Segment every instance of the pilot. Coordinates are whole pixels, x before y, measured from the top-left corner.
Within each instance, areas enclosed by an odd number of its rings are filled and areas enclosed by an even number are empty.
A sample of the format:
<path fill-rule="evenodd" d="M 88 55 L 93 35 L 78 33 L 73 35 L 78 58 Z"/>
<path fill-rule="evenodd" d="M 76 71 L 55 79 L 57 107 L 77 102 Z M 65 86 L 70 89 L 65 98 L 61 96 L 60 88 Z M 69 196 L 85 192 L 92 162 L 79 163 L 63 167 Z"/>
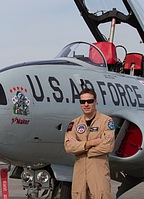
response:
<path fill-rule="evenodd" d="M 112 152 L 114 145 L 114 140 L 115 126 L 112 118 L 106 115 L 101 113 L 96 109 L 97 99 L 95 91 L 92 89 L 85 88 L 80 93 L 80 103 L 83 114 L 79 117 L 73 120 L 68 126 L 67 131 L 65 134 L 64 146 L 67 153 L 70 154 L 75 155 L 75 159 L 73 175 L 72 184 L 72 199 L 111 199 L 111 192 L 110 173 L 108 157 L 108 153 Z"/>

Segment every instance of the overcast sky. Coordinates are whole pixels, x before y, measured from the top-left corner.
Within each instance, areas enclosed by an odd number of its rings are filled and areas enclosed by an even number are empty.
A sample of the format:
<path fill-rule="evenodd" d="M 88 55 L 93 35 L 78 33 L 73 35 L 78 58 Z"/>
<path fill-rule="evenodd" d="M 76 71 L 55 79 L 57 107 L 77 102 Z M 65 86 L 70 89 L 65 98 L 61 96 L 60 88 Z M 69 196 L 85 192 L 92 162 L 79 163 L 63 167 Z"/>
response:
<path fill-rule="evenodd" d="M 94 39 L 79 12 L 73 0 L 0 0 L 0 67 L 3 67 L 9 65 L 26 61 L 39 60 L 51 59 L 56 56 L 63 47 L 69 43 L 80 40 L 90 42 L 94 42 Z"/>

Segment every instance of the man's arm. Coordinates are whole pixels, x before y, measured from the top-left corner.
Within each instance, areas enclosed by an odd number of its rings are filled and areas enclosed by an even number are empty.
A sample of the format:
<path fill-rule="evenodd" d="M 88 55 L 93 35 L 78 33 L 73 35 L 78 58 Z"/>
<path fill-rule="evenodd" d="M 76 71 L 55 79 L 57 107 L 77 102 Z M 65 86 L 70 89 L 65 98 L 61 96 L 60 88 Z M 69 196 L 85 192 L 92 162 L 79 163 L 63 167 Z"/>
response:
<path fill-rule="evenodd" d="M 91 148 L 92 147 L 94 147 L 100 144 L 103 140 L 100 138 L 95 139 L 86 141 L 85 146 L 85 150 L 87 150 Z"/>
<path fill-rule="evenodd" d="M 67 129 L 67 132 L 65 134 L 64 146 L 65 150 L 68 154 L 78 155 L 84 153 L 85 151 L 85 145 L 86 141 L 78 141 L 76 138 L 75 128 L 75 124 L 74 121 L 70 123 Z"/>
<path fill-rule="evenodd" d="M 98 142 L 100 143 L 96 145 L 90 148 L 89 147 L 88 153 L 88 157 L 93 157 L 102 155 L 110 153 L 113 150 L 115 141 L 115 134 L 114 123 L 111 118 L 107 118 L 107 119 L 104 125 L 104 130 L 101 137 L 101 142 Z M 99 140 L 97 141 L 100 141 L 100 137 Z"/>

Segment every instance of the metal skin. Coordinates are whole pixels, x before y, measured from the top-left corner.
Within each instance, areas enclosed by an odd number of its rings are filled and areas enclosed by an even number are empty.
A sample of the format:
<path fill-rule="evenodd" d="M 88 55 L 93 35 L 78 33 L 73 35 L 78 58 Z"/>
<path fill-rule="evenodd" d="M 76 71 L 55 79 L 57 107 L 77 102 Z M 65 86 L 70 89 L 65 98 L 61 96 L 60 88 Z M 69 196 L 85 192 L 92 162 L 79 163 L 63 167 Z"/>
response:
<path fill-rule="evenodd" d="M 111 116 L 115 120 L 117 134 L 115 150 L 110 155 L 110 161 L 113 179 L 120 180 L 119 176 L 122 172 L 142 178 L 144 160 L 143 149 L 143 142 L 141 145 L 137 153 L 130 157 L 124 158 L 118 157 L 115 153 L 118 149 L 126 132 L 125 130 L 130 122 L 136 124 L 141 131 L 141 133 L 144 132 L 143 121 L 143 116 L 144 105 L 143 101 L 144 97 L 144 86 L 141 82 L 143 78 L 113 72 L 109 72 L 107 67 L 96 67 L 75 58 L 56 58 L 57 64 L 52 64 L 46 63 L 41 65 L 41 61 L 33 64 L 26 64 L 3 71 L 0 74 L 1 83 L 4 88 L 7 100 L 7 105 L 0 105 L 0 113 L 1 129 L 0 138 L 0 156 L 1 160 L 10 164 L 28 167 L 35 170 L 46 167 L 46 169 L 52 165 L 53 169 L 56 173 L 54 177 L 60 181 L 70 181 L 69 168 L 73 166 L 73 158 L 65 153 L 63 146 L 64 133 L 65 133 L 68 123 L 75 117 L 81 114 L 81 110 L 79 105 L 78 92 L 80 92 L 83 86 L 94 87 L 97 93 L 98 99 L 98 103 L 97 108 L 102 112 Z M 12 114 L 13 106 L 12 97 L 15 95 L 10 90 L 15 88 L 18 86 L 27 89 L 26 96 L 30 101 L 29 110 L 29 115 Z M 61 60 L 72 61 L 72 65 L 61 64 Z M 68 171 L 61 175 L 64 166 Z M 10 85 L 6 80 L 11 81 Z M 58 169 L 61 171 L 58 173 Z"/>
<path fill-rule="evenodd" d="M 84 87 L 95 88 L 98 98 L 98 103 L 97 107 L 99 111 L 112 117 L 115 123 L 116 129 L 116 136 L 115 147 L 113 151 L 109 156 L 111 172 L 111 178 L 122 183 L 121 187 L 119 188 L 116 196 L 117 198 L 129 189 L 143 181 L 144 175 L 144 144 L 143 140 L 144 130 L 144 78 L 141 76 L 134 76 L 118 72 L 114 72 L 110 71 L 106 63 L 103 53 L 93 45 L 83 42 L 75 42 L 69 46 L 83 44 L 96 49 L 101 56 L 103 63 L 95 65 L 83 60 L 84 56 L 77 54 L 73 50 L 73 56 L 69 57 L 65 55 L 70 49 L 68 45 L 62 52 L 60 56 L 53 60 L 24 63 L 4 68 L 0 70 L 0 93 L 1 91 L 0 101 L 0 160 L 14 166 L 11 171 L 10 178 L 22 178 L 22 187 L 27 189 L 27 198 L 40 198 L 40 190 L 42 190 L 42 196 L 49 198 L 71 198 L 70 194 L 74 157 L 67 154 L 64 150 L 63 142 L 65 132 L 70 121 L 82 114 L 79 102 L 79 93 Z M 128 135 L 134 132 L 137 139 L 131 141 Z M 79 0 L 75 0 L 78 4 L 84 2 Z M 142 35 L 142 29 L 138 28 L 141 35 Z M 97 39 L 102 40 L 102 34 Z"/>

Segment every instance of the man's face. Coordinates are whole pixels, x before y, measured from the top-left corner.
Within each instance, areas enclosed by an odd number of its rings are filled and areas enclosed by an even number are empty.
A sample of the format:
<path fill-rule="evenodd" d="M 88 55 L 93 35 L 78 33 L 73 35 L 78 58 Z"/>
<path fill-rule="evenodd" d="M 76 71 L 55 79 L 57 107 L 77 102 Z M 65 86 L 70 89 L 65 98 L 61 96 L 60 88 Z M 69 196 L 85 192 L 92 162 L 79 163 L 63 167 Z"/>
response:
<path fill-rule="evenodd" d="M 84 93 L 86 94 L 82 94 L 80 97 L 80 101 L 83 103 L 80 103 L 83 113 L 87 115 L 88 114 L 93 114 L 95 112 L 96 108 L 97 100 L 95 100 L 93 95 L 88 93 Z M 88 100 L 89 101 L 84 101 L 84 100 Z"/>

